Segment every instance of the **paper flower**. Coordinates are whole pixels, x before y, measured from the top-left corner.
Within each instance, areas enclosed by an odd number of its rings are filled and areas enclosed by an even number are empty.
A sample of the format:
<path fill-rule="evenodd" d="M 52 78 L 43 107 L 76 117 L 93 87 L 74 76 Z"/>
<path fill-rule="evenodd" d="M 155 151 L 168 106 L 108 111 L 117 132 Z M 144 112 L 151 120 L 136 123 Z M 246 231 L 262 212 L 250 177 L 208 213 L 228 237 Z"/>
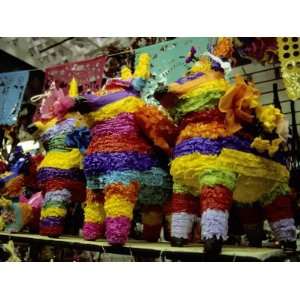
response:
<path fill-rule="evenodd" d="M 232 57 L 233 51 L 233 45 L 232 38 L 231 38 L 221 37 L 223 38 L 218 38 L 217 42 L 214 48 L 213 53 L 214 55 L 222 58 L 226 58 L 228 59 Z"/>
<path fill-rule="evenodd" d="M 262 124 L 264 129 L 268 132 L 272 132 L 275 128 L 276 129 L 281 120 L 283 116 L 278 108 L 276 108 L 272 105 L 269 105 L 265 106 L 258 106 L 256 109 L 256 115 L 259 120 Z"/>
<path fill-rule="evenodd" d="M 226 114 L 225 121 L 229 131 L 233 134 L 242 128 L 241 122 L 251 123 L 254 119 L 254 115 L 252 113 L 252 109 L 258 106 L 259 100 L 259 92 L 255 89 L 253 85 L 247 83 L 240 77 L 236 77 L 236 83 L 232 87 L 228 89 L 224 96 L 220 99 L 219 106 L 220 111 Z"/>
<path fill-rule="evenodd" d="M 263 139 L 260 137 L 256 137 L 253 142 L 252 141 L 251 147 L 256 149 L 259 153 L 262 153 L 268 151 L 269 156 L 271 157 L 279 150 L 279 146 L 283 143 L 283 140 L 280 138 L 274 139 L 271 141 Z"/>
<path fill-rule="evenodd" d="M 64 96 L 61 97 L 56 100 L 53 105 L 53 110 L 54 114 L 58 119 L 62 119 L 67 112 L 74 106 L 75 102 L 72 98 Z"/>
<path fill-rule="evenodd" d="M 270 145 L 268 149 L 268 152 L 271 158 L 279 149 L 279 147 L 283 142 L 283 140 L 281 138 L 277 138 L 277 139 L 272 140 Z"/>
<path fill-rule="evenodd" d="M 41 115 L 41 119 L 47 120 L 56 117 L 61 118 L 72 108 L 75 103 L 75 101 L 69 96 L 65 96 L 63 90 L 61 89 L 57 89 L 53 84 L 50 89 L 49 93 L 47 97 L 43 99 L 40 110 Z M 73 90 L 68 93 L 76 95 L 76 89 L 74 86 L 75 82 L 71 83 L 70 90 L 72 89 Z M 77 93 L 78 95 L 78 90 Z"/>
<path fill-rule="evenodd" d="M 268 148 L 270 144 L 269 140 L 264 140 L 260 137 L 256 137 L 251 144 L 251 147 L 256 149 L 259 153 L 263 153 L 263 152 L 267 151 Z"/>

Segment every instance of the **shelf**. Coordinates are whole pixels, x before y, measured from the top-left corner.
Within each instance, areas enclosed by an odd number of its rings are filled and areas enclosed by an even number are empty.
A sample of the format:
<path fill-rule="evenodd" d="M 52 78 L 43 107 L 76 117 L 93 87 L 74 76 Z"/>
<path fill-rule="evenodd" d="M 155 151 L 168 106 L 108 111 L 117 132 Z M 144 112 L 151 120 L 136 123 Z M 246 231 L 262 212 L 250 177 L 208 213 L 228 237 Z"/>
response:
<path fill-rule="evenodd" d="M 19 233 L 15 234 L 0 232 L 0 240 L 5 242 L 11 239 L 16 242 L 35 244 L 58 246 L 62 247 L 88 250 L 93 251 L 99 251 L 102 253 L 109 253 L 129 255 L 140 256 L 147 256 L 167 258 L 172 260 L 193 261 L 203 261 L 203 245 L 199 244 L 188 245 L 183 247 L 171 247 L 169 243 L 165 242 L 151 243 L 141 241 L 131 240 L 122 247 L 116 247 L 110 246 L 105 240 L 87 241 L 79 237 L 69 236 L 62 236 L 58 238 L 51 238 L 34 234 Z M 230 246 L 224 245 L 222 253 L 219 257 L 220 261 L 266 261 L 277 260 L 284 255 L 281 249 L 267 248 L 261 248 Z"/>

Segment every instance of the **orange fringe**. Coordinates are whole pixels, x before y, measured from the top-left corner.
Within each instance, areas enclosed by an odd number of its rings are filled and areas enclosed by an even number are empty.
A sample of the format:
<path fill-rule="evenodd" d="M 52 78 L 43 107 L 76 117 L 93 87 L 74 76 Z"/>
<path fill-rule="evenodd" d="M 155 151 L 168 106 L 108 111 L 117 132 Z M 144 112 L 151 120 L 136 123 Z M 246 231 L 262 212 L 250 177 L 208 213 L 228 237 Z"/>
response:
<path fill-rule="evenodd" d="M 135 181 L 127 185 L 126 185 L 119 183 L 114 183 L 107 186 L 104 191 L 105 195 L 105 198 L 108 199 L 114 195 L 120 195 L 120 197 L 128 199 L 129 202 L 135 203 L 137 199 L 139 190 L 139 183 Z"/>
<path fill-rule="evenodd" d="M 141 108 L 135 113 L 136 119 L 139 125 L 143 130 L 146 135 L 152 140 L 155 145 L 159 147 L 165 152 L 169 155 L 171 154 L 171 148 L 177 134 L 177 129 L 171 120 L 155 107 L 156 106 L 147 105 Z"/>

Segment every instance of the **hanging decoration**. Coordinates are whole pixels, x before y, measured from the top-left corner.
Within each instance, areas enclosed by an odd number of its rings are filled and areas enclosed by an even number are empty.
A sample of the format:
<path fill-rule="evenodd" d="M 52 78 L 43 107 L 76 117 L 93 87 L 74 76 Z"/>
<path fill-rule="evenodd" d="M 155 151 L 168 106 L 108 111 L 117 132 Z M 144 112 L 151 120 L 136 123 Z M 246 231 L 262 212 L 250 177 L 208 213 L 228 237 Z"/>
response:
<path fill-rule="evenodd" d="M 174 81 L 183 75 L 189 68 L 188 61 L 185 65 L 182 62 L 189 50 L 193 47 L 200 53 L 204 52 L 208 50 L 209 46 L 213 41 L 213 38 L 207 37 L 203 37 L 193 38 L 188 37 L 184 38 L 178 38 L 168 41 L 160 43 L 150 46 L 136 49 L 136 57 L 135 61 L 138 61 L 138 57 L 145 52 L 150 54 L 151 58 L 152 72 L 156 74 L 166 75 L 168 83 Z"/>
<path fill-rule="evenodd" d="M 289 38 L 287 37 L 283 37 L 281 38 L 277 38 L 278 46 L 278 52 L 281 65 L 281 69 L 283 80 L 287 90 L 288 97 L 292 100 L 296 100 L 300 98 L 300 38 L 296 37 Z"/>
<path fill-rule="evenodd" d="M 234 55 L 236 60 L 241 63 L 241 60 L 246 60 L 245 63 L 256 62 L 260 63 L 264 65 L 267 64 L 271 64 L 278 63 L 277 43 L 275 37 L 239 37 L 233 38 L 234 50 Z"/>
<path fill-rule="evenodd" d="M 75 78 L 79 87 L 85 91 L 89 89 L 96 90 L 100 88 L 102 84 L 102 80 L 104 68 L 106 61 L 106 56 L 100 56 L 92 59 L 73 62 L 63 64 L 47 68 L 45 71 L 45 88 L 49 87 L 52 81 L 55 81 L 57 86 L 63 89 L 66 95 L 67 94 L 70 82 Z"/>
<path fill-rule="evenodd" d="M 1 73 L 0 76 L 0 125 L 7 125 L 11 126 L 17 123 L 18 113 L 19 113 L 24 94 L 28 82 L 29 76 L 29 71 L 19 71 L 17 72 Z"/>

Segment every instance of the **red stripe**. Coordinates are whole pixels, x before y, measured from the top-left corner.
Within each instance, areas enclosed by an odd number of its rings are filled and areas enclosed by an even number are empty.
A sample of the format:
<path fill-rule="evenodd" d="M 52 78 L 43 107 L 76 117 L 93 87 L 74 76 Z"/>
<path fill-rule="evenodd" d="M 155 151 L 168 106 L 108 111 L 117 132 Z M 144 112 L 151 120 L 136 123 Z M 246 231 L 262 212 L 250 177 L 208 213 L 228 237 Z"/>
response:
<path fill-rule="evenodd" d="M 227 188 L 221 185 L 217 185 L 213 187 L 207 187 L 209 186 L 204 187 L 201 192 L 201 207 L 202 211 L 204 211 L 208 209 L 215 209 L 224 211 L 228 211 L 230 209 L 232 202 L 232 192 Z"/>
<path fill-rule="evenodd" d="M 275 222 L 284 219 L 288 218 L 292 218 L 294 217 L 292 205 L 292 200 L 290 196 L 279 196 L 271 203 L 265 206 L 265 211 L 267 219 L 271 222 Z"/>

